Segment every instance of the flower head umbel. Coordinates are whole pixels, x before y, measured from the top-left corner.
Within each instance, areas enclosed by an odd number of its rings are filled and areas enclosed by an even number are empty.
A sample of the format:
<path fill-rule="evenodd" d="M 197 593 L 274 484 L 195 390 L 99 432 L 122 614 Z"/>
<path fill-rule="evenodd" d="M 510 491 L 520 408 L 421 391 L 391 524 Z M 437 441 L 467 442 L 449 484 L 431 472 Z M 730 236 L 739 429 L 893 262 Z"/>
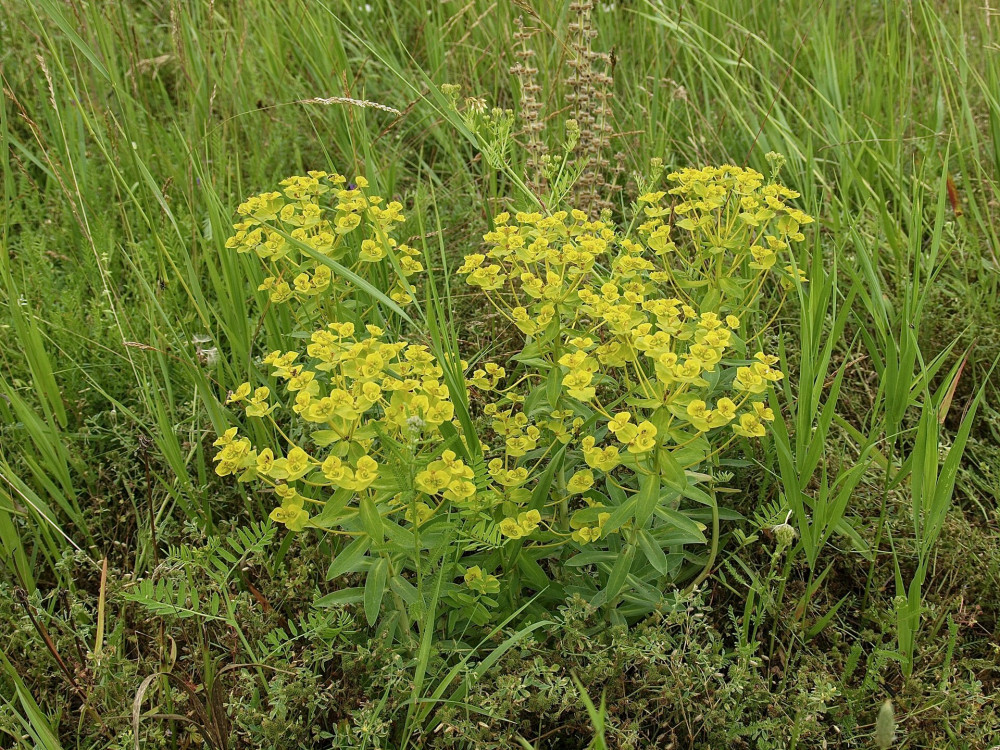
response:
<path fill-rule="evenodd" d="M 355 293 L 352 286 L 334 275 L 332 260 L 360 276 L 368 277 L 372 266 L 394 256 L 401 275 L 388 293 L 399 305 L 412 301 L 406 278 L 423 270 L 419 251 L 398 242 L 393 235 L 404 219 L 402 203 L 387 200 L 368 190 L 370 183 L 361 175 L 350 181 L 343 175 L 321 171 L 309 171 L 306 175 L 290 177 L 280 183 L 281 190 L 262 193 L 249 198 L 237 208 L 240 219 L 233 227 L 235 233 L 226 241 L 226 247 L 241 253 L 254 253 L 267 270 L 259 291 L 266 291 L 272 303 L 296 302 L 310 312 L 315 312 L 320 298 L 330 296 L 342 301 Z"/>
<path fill-rule="evenodd" d="M 369 325 L 360 333 L 352 322 L 333 322 L 311 334 L 303 357 L 300 352 L 273 352 L 262 360 L 279 386 L 277 395 L 264 385 L 252 391 L 248 383 L 241 384 L 227 400 L 243 407 L 248 417 L 273 421 L 276 413 L 291 414 L 302 426 L 308 440 L 280 451 L 269 447 L 258 450 L 232 428 L 217 440 L 216 471 L 221 475 L 238 474 L 241 481 L 257 480 L 272 487 L 283 501 L 271 518 L 297 531 L 309 520 L 309 506 L 320 508 L 328 502 L 331 492 L 344 491 L 356 496 L 373 496 L 384 470 L 378 455 L 382 441 L 402 441 L 419 449 L 426 444 L 431 446 L 440 426 L 454 419 L 454 407 L 442 379 L 443 371 L 425 346 L 386 342 L 383 329 Z M 449 450 L 442 457 L 427 468 L 432 474 L 444 468 L 444 483 L 434 489 L 457 501 L 475 495 L 472 472 Z M 285 391 L 284 404 L 276 396 Z"/>

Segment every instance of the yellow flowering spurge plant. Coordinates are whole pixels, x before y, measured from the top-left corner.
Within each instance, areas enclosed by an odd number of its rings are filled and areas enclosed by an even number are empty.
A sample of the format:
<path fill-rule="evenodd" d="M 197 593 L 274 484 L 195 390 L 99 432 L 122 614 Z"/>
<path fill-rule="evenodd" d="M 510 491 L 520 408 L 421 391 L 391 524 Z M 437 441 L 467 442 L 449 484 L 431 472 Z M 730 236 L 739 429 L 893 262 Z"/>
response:
<path fill-rule="evenodd" d="M 276 505 L 269 517 L 294 532 L 312 527 L 352 539 L 331 568 L 331 577 L 358 569 L 368 573 L 363 596 L 369 620 L 374 621 L 384 593 L 390 589 L 399 600 L 403 618 L 416 606 L 414 590 L 406 575 L 416 573 L 430 543 L 440 545 L 441 527 L 421 539 L 419 527 L 451 508 L 474 513 L 481 501 L 474 470 L 446 445 L 460 445 L 454 407 L 437 361 L 424 345 L 387 341 L 383 330 L 371 324 L 358 331 L 352 322 L 333 322 L 313 333 L 304 351 L 274 351 L 263 359 L 279 387 L 243 383 L 230 393 L 226 402 L 243 408 L 247 417 L 268 421 L 281 438 L 281 445 L 255 446 L 234 427 L 217 439 L 216 474 L 262 485 L 272 491 Z M 486 599 L 493 588 L 490 575 L 480 579 L 462 569 L 477 584 L 470 589 Z"/>
<path fill-rule="evenodd" d="M 775 357 L 754 347 L 761 331 L 747 331 L 741 319 L 754 320 L 759 295 L 771 273 L 787 284 L 805 281 L 789 261 L 788 243 L 801 240 L 800 227 L 812 219 L 786 203 L 797 195 L 750 169 L 724 167 L 681 171 L 667 177 L 677 187 L 641 195 L 635 235 L 578 212 L 500 214 L 485 239 L 485 251 L 467 256 L 460 270 L 524 335 L 524 349 L 503 367 L 489 362 L 472 373 L 469 385 L 487 394 L 496 450 L 486 460 L 492 488 L 504 499 L 500 530 L 536 567 L 519 562 L 522 579 L 537 590 L 546 585 L 537 563 L 547 557 L 547 571 L 563 592 L 583 594 L 599 605 L 623 596 L 635 613 L 656 604 L 660 580 L 702 579 L 713 563 L 718 539 L 717 460 L 732 443 L 764 437 L 774 414 L 767 404 L 768 390 L 783 377 Z M 566 576 L 565 571 L 596 564 L 599 578 Z"/>
<path fill-rule="evenodd" d="M 293 531 L 314 528 L 344 539 L 329 574 L 364 573 L 364 587 L 333 593 L 331 601 L 361 600 L 372 623 L 390 592 L 396 623 L 403 625 L 423 616 L 432 580 L 435 600 L 446 605 L 451 627 L 503 618 L 527 604 L 540 609 L 578 593 L 620 618 L 649 611 L 661 599 L 664 583 L 697 582 L 711 570 L 719 537 L 718 459 L 729 446 L 763 437 L 773 416 L 767 392 L 783 377 L 775 358 L 755 345 L 761 331 L 745 330 L 769 274 L 789 280 L 778 261 L 809 219 L 785 204 L 794 194 L 750 170 L 727 167 L 677 172 L 672 207 L 665 191 L 641 196 L 634 233 L 577 212 L 499 214 L 481 252 L 467 255 L 459 272 L 523 333 L 523 348 L 508 362 L 455 363 L 465 374 L 460 400 L 471 390 L 482 412 L 477 422 L 456 419 L 454 384 L 428 347 L 393 339 L 377 326 L 332 320 L 313 332 L 304 348 L 269 353 L 270 384 L 241 383 L 227 398 L 250 418 L 269 422 L 280 444 L 256 446 L 233 427 L 217 440 L 216 472 L 267 488 L 275 499 L 271 518 Z M 677 242 L 669 237 L 686 220 L 682 229 L 690 235 Z"/>
<path fill-rule="evenodd" d="M 321 304 L 327 311 L 352 300 L 359 290 L 351 281 L 370 278 L 372 268 L 386 261 L 394 264 L 397 280 L 388 292 L 390 298 L 401 305 L 412 301 L 409 286 L 401 280 L 423 270 L 418 251 L 394 238 L 394 230 L 404 219 L 401 203 L 370 193 L 367 179 L 359 175 L 352 181 L 340 174 L 311 170 L 307 175 L 290 177 L 280 183 L 281 190 L 262 193 L 251 197 L 237 207 L 240 219 L 234 226 L 235 234 L 227 240 L 226 246 L 240 253 L 253 253 L 264 262 L 267 274 L 258 289 L 267 293 L 272 303 L 296 302 L 308 312 L 314 312 Z"/>

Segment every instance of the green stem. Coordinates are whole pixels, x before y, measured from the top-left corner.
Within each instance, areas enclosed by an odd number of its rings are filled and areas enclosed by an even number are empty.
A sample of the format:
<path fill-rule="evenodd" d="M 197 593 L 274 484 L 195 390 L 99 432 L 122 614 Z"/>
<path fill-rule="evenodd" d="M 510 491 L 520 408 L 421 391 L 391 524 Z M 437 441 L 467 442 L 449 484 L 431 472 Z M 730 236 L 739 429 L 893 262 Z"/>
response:
<path fill-rule="evenodd" d="M 777 619 L 777 609 L 783 605 L 786 586 L 790 574 L 793 555 L 793 548 L 789 548 L 786 554 L 786 558 L 779 587 L 778 594 L 775 600 L 775 619 Z M 775 635 L 777 628 L 772 626 L 769 647 L 769 660 L 773 658 L 775 646 Z"/>
<path fill-rule="evenodd" d="M 712 503 L 712 530 L 709 556 L 702 571 L 687 588 L 685 593 L 690 593 L 699 585 L 706 580 L 711 573 L 718 553 L 720 524 L 720 518 L 717 499 L 714 486 L 711 493 Z"/>

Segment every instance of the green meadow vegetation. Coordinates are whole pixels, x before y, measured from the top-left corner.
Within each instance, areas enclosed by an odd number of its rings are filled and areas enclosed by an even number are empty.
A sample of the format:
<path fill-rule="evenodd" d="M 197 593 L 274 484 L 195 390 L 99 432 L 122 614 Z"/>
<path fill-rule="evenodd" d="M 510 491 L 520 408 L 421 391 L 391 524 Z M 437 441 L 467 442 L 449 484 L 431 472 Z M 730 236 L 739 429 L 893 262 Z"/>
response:
<path fill-rule="evenodd" d="M 774 0 L 411 0 L 363 3 L 334 0 L 0 0 L 0 636 L 0 748 L 64 748 L 525 748 L 991 748 L 1000 744 L 1000 31 L 1000 10 L 966 0 Z"/>

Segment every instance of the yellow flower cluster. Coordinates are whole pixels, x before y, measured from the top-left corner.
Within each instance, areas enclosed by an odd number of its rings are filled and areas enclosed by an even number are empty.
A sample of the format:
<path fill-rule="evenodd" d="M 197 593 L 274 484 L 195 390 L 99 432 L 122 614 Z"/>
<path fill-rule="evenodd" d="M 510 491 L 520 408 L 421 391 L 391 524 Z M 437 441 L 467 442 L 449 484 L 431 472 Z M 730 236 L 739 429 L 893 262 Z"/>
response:
<path fill-rule="evenodd" d="M 503 534 L 510 538 L 515 539 L 530 535 L 539 525 L 542 519 L 540 512 L 537 510 L 530 510 L 528 511 L 519 513 L 516 518 L 510 517 L 505 518 L 500 524 L 500 528 Z"/>
<path fill-rule="evenodd" d="M 323 258 L 338 262 L 363 277 L 367 276 L 367 268 L 393 254 L 403 279 L 423 270 L 418 251 L 405 244 L 399 244 L 393 236 L 396 226 L 405 220 L 400 203 L 366 192 L 369 185 L 365 177 L 357 176 L 351 184 L 344 175 L 311 170 L 304 176 L 294 176 L 280 182 L 281 190 L 254 195 L 237 207 L 241 220 L 234 225 L 235 234 L 227 240 L 226 247 L 241 253 L 254 252 L 266 265 L 268 275 L 259 286 L 275 304 L 293 300 L 304 302 L 332 293 L 339 300 L 350 292 L 347 284 L 341 284 Z M 388 292 L 400 305 L 413 301 L 404 284 L 398 281 Z"/>
<path fill-rule="evenodd" d="M 473 470 L 457 457 L 454 451 L 445 450 L 442 454 L 440 459 L 432 462 L 422 471 L 415 476 L 415 487 L 430 496 L 439 495 L 457 504 L 472 499 L 476 493 L 475 476 Z"/>
<path fill-rule="evenodd" d="M 468 567 L 463 577 L 465 583 L 474 591 L 482 595 L 499 593 L 500 585 L 498 578 L 494 575 L 484 573 L 479 565 Z"/>
<path fill-rule="evenodd" d="M 500 214 L 484 238 L 485 251 L 468 255 L 458 271 L 527 337 L 518 361 L 531 363 L 527 375 L 505 389 L 506 369 L 487 362 L 470 377 L 468 385 L 497 396 L 484 407 L 502 447 L 487 466 L 495 488 L 509 509 L 499 527 L 503 535 L 517 540 L 545 527 L 539 540 L 589 544 L 605 535 L 607 486 L 638 488 L 641 476 L 696 467 L 737 438 L 761 438 L 774 415 L 765 402 L 767 390 L 783 377 L 775 357 L 746 349 L 757 333 L 741 327 L 741 316 L 752 316 L 764 276 L 775 263 L 759 249 L 782 253 L 789 242 L 801 240 L 798 226 L 812 220 L 784 202 L 797 194 L 776 184 L 765 184 L 759 173 L 734 167 L 685 170 L 669 177 L 680 185 L 669 192 L 683 202 L 665 206 L 666 191 L 640 197 L 643 220 L 635 237 L 578 211 Z M 549 455 L 560 445 L 568 448 L 564 477 L 544 510 L 524 508 Z M 670 238 L 672 213 L 698 242 L 680 248 Z M 765 233 L 776 216 L 776 235 Z"/>
<path fill-rule="evenodd" d="M 603 536 L 605 523 L 611 518 L 610 513 L 604 512 L 600 512 L 597 516 L 597 520 L 595 524 L 591 525 L 587 525 L 579 516 L 573 519 L 572 524 L 574 528 L 571 538 L 580 544 L 587 544 L 591 542 L 595 542 Z"/>
<path fill-rule="evenodd" d="M 735 301 L 737 307 L 750 304 L 760 289 L 760 279 L 770 271 L 777 271 L 784 286 L 806 281 L 804 274 L 793 264 L 784 265 L 781 272 L 774 268 L 780 255 L 789 251 L 791 243 L 805 240 L 801 227 L 814 219 L 787 202 L 799 197 L 798 193 L 775 182 L 766 183 L 763 175 L 753 169 L 724 165 L 719 167 L 689 168 L 670 174 L 667 179 L 676 185 L 666 191 L 649 192 L 638 198 L 644 219 L 638 228 L 639 234 L 656 256 L 680 252 L 682 260 L 672 272 L 673 282 L 680 289 L 690 288 L 692 284 L 708 280 L 723 298 Z M 689 242 L 681 249 L 671 236 L 673 227 L 686 231 Z M 666 195 L 672 196 L 673 205 L 665 205 Z"/>
<path fill-rule="evenodd" d="M 383 329 L 370 325 L 357 337 L 354 323 L 332 323 L 312 334 L 303 363 L 298 352 L 272 352 L 262 360 L 287 393 L 288 408 L 310 433 L 310 441 L 326 453 L 320 457 L 294 444 L 283 457 L 268 446 L 259 450 L 232 428 L 217 441 L 216 472 L 222 476 L 238 474 L 240 481 L 260 480 L 274 488 L 283 501 L 271 518 L 294 529 L 301 529 L 309 517 L 303 503 L 325 504 L 324 492 L 343 490 L 356 495 L 369 489 L 379 479 L 382 466 L 372 454 L 381 451 L 384 440 L 413 443 L 437 432 L 439 427 L 454 418 L 454 406 L 442 381 L 443 371 L 424 345 L 385 342 Z M 449 450 L 442 457 L 417 476 L 417 486 L 430 495 L 442 490 L 445 497 L 454 502 L 474 495 L 473 473 Z M 226 400 L 243 406 L 247 416 L 270 419 L 278 404 L 269 404 L 270 388 L 242 383 Z"/>
<path fill-rule="evenodd" d="M 653 264 L 654 252 L 635 240 L 617 236 L 601 221 L 588 221 L 580 212 L 560 212 L 548 218 L 537 214 L 499 215 L 495 230 L 485 235 L 488 252 L 468 256 L 459 273 L 467 274 L 470 285 L 481 287 L 498 309 L 532 340 L 525 351 L 536 354 L 561 373 L 561 388 L 570 399 L 591 405 L 607 419 L 607 428 L 623 451 L 634 454 L 650 453 L 657 444 L 657 428 L 649 419 L 633 420 L 630 411 L 607 412 L 597 390 L 602 383 L 609 386 L 609 397 L 622 387 L 647 411 L 663 408 L 701 433 L 736 422 L 734 429 L 740 435 L 758 430 L 740 426 L 760 417 L 751 401 L 782 376 L 774 358 L 759 352 L 754 362 L 735 368 L 723 364 L 725 358 L 737 356 L 739 317 L 714 311 L 699 312 L 688 301 L 661 295 L 670 273 Z M 551 428 L 564 443 L 578 425 L 566 429 L 565 418 L 576 412 L 554 409 L 542 425 L 530 425 L 515 401 L 489 406 L 496 432 L 504 438 L 508 457 L 519 458 L 537 447 L 541 429 Z M 469 381 L 480 390 L 494 390 L 506 372 L 489 363 Z M 697 394 L 710 386 L 717 392 L 726 381 L 734 396 L 720 395 L 712 409 Z M 723 372 L 733 370 L 727 381 Z"/>

